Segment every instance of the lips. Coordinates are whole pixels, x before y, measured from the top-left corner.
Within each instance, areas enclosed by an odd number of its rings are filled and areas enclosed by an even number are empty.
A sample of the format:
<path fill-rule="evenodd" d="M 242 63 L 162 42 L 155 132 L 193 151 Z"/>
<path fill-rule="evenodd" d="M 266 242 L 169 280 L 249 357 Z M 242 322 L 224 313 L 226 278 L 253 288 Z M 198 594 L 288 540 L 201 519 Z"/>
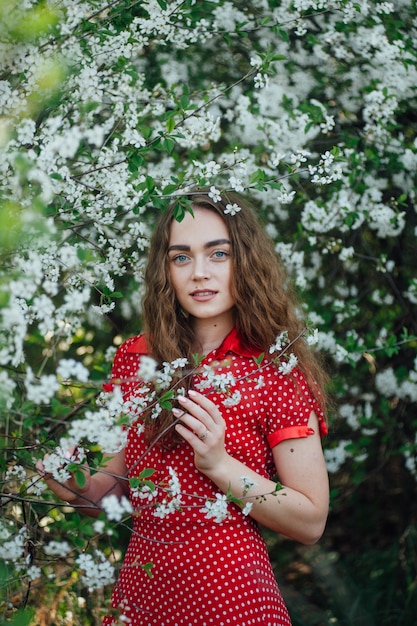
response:
<path fill-rule="evenodd" d="M 208 300 L 215 296 L 218 292 L 217 291 L 209 290 L 196 290 L 190 293 L 190 294 L 193 299 L 203 301 Z"/>

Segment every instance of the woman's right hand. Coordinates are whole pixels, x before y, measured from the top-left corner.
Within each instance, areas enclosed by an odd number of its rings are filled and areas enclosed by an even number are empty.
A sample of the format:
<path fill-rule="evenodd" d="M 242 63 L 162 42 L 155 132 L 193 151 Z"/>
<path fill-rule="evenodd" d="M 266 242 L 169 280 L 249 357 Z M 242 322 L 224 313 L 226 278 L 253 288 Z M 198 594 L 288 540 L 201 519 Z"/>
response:
<path fill-rule="evenodd" d="M 46 483 L 49 489 L 60 499 L 66 501 L 70 504 L 77 502 L 87 504 L 91 502 L 86 498 L 84 503 L 82 496 L 88 492 L 90 485 L 91 477 L 89 468 L 87 464 L 80 465 L 76 476 L 74 472 L 70 473 L 70 478 L 64 482 L 60 482 L 54 478 L 51 472 L 46 469 L 48 465 L 49 454 L 46 454 L 43 460 L 38 460 L 36 464 L 36 468 L 39 474 Z M 68 459 L 68 463 L 75 463 L 79 462 L 79 455 L 76 447 L 67 450 L 64 457 Z M 65 464 L 62 464 L 61 469 L 65 468 Z M 79 472 L 83 473 L 80 476 Z"/>

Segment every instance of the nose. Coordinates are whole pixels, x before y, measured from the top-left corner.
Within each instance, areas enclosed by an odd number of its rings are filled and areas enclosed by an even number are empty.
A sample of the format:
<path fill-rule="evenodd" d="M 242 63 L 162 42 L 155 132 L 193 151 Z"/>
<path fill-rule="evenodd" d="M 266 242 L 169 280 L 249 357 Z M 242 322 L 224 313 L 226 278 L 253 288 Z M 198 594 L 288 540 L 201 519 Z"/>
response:
<path fill-rule="evenodd" d="M 208 263 L 206 258 L 201 256 L 196 256 L 193 264 L 192 279 L 196 281 L 199 280 L 203 280 L 209 278 L 210 274 Z"/>

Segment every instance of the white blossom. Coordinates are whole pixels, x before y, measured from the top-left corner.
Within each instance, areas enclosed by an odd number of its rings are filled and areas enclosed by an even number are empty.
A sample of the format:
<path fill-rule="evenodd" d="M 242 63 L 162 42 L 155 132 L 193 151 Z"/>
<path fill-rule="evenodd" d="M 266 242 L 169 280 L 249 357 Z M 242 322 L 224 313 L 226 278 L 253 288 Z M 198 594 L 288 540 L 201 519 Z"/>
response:
<path fill-rule="evenodd" d="M 258 484 L 254 479 L 244 475 L 243 475 L 239 477 L 239 481 L 241 482 L 242 486 L 242 492 L 244 496 L 254 487 L 258 486 Z"/>
<path fill-rule="evenodd" d="M 256 380 L 255 389 L 261 389 L 264 385 L 265 387 L 265 380 L 264 376 L 260 375 Z"/>
<path fill-rule="evenodd" d="M 225 399 L 221 402 L 224 406 L 229 407 L 235 406 L 239 404 L 241 400 L 241 393 L 237 390 L 230 395 Z"/>
<path fill-rule="evenodd" d="M 287 360 L 281 360 L 279 365 L 278 368 L 281 373 L 285 375 L 289 374 L 296 366 L 298 362 L 298 358 L 292 353 L 288 356 Z"/>
<path fill-rule="evenodd" d="M 138 378 L 146 382 L 151 382 L 155 377 L 157 370 L 157 366 L 158 366 L 157 362 L 153 358 L 146 355 L 141 355 L 140 359 L 140 363 L 138 373 Z"/>
<path fill-rule="evenodd" d="M 26 526 L 23 526 L 18 533 L 13 536 L 0 545 L 0 559 L 4 560 L 7 563 L 11 563 L 19 561 L 24 555 L 25 547 L 28 535 Z"/>
<path fill-rule="evenodd" d="M 67 556 L 72 550 L 70 544 L 66 541 L 61 541 L 51 540 L 48 544 L 44 546 L 44 552 L 49 556 L 57 556 L 63 558 Z"/>
<path fill-rule="evenodd" d="M 219 191 L 215 186 L 211 186 L 208 194 L 211 199 L 215 202 L 220 202 L 221 200 L 221 195 Z"/>
<path fill-rule="evenodd" d="M 44 457 L 43 462 L 44 470 L 47 474 L 51 474 L 54 479 L 63 484 L 71 478 L 70 472 L 66 469 L 69 463 L 79 462 L 79 455 L 83 455 L 82 449 L 76 451 L 72 453 L 70 452 L 69 447 L 61 446 L 56 447 L 54 451 Z"/>
<path fill-rule="evenodd" d="M 272 354 L 276 352 L 281 352 L 285 347 L 288 343 L 289 338 L 288 337 L 288 332 L 286 331 L 282 331 L 276 338 L 274 342 L 269 348 L 269 353 Z"/>
<path fill-rule="evenodd" d="M 108 519 L 114 521 L 121 521 L 123 517 L 127 514 L 131 515 L 133 509 L 128 499 L 124 495 L 119 499 L 116 495 L 112 494 L 103 498 L 101 502 L 101 507 L 105 512 Z"/>
<path fill-rule="evenodd" d="M 4 408 L 8 410 L 12 407 L 14 400 L 13 393 L 16 387 L 16 383 L 8 374 L 4 369 L 0 373 L 0 407 L 4 405 Z"/>
<path fill-rule="evenodd" d="M 187 365 L 188 361 L 186 358 L 182 357 L 174 360 L 171 362 L 171 366 L 174 373 L 177 369 L 181 369 L 183 368 Z"/>
<path fill-rule="evenodd" d="M 142 500 L 146 500 L 149 502 L 156 499 L 158 496 L 158 489 L 152 486 L 145 484 L 131 490 L 138 498 Z"/>
<path fill-rule="evenodd" d="M 169 500 L 164 499 L 162 502 L 158 502 L 153 512 L 153 515 L 158 518 L 163 519 L 169 515 L 177 511 L 181 510 L 182 502 L 181 504 L 181 499 L 181 497 L 173 498 Z"/>
<path fill-rule="evenodd" d="M 55 375 L 53 374 L 44 374 L 37 379 L 35 377 L 30 366 L 26 373 L 25 383 L 27 399 L 36 404 L 48 404 L 58 390 L 60 385 Z"/>
<path fill-rule="evenodd" d="M 32 494 L 36 496 L 40 496 L 41 495 L 47 490 L 47 486 L 45 482 L 38 477 L 34 476 L 29 479 L 27 487 L 27 492 L 28 494 Z"/>
<path fill-rule="evenodd" d="M 87 368 L 79 362 L 74 359 L 61 359 L 57 368 L 57 374 L 61 376 L 65 380 L 73 378 L 78 381 L 83 382 L 87 382 L 89 378 L 89 372 Z"/>
<path fill-rule="evenodd" d="M 30 581 L 34 581 L 40 577 L 42 572 L 41 568 L 38 566 L 34 565 L 30 565 L 25 571 L 26 576 L 27 576 Z"/>
<path fill-rule="evenodd" d="M 68 430 L 67 436 L 64 440 L 67 447 L 76 446 L 85 439 L 92 443 L 96 443 L 105 451 L 111 453 L 117 453 L 125 447 L 127 436 L 127 432 L 123 426 L 117 423 L 120 417 L 120 414 L 115 415 L 111 408 L 101 408 L 94 411 L 86 411 L 84 419 L 77 419 L 72 421 Z"/>
<path fill-rule="evenodd" d="M 327 468 L 330 473 L 334 473 L 337 472 L 351 455 L 347 452 L 346 448 L 351 442 L 347 440 L 340 440 L 336 446 L 330 449 L 325 449 L 324 454 Z"/>
<path fill-rule="evenodd" d="M 96 550 L 94 559 L 92 555 L 84 553 L 79 555 L 76 559 L 77 564 L 83 572 L 83 574 L 81 578 L 84 585 L 86 585 L 90 592 L 99 589 L 108 584 L 114 582 L 114 568 L 107 559 L 103 552 Z"/>
<path fill-rule="evenodd" d="M 392 367 L 389 367 L 382 371 L 383 372 L 378 372 L 375 377 L 375 384 L 377 388 L 383 396 L 388 397 L 392 397 L 398 395 L 399 385 L 393 369 Z"/>
<path fill-rule="evenodd" d="M 241 209 L 236 203 L 230 204 L 231 203 L 227 204 L 225 210 L 224 208 L 224 213 L 233 216 L 237 214 Z"/>
<path fill-rule="evenodd" d="M 215 522 L 220 523 L 229 517 L 230 517 L 230 513 L 228 509 L 228 500 L 226 495 L 217 493 L 215 500 L 207 500 L 203 508 L 201 509 L 207 519 L 214 519 Z"/>
<path fill-rule="evenodd" d="M 246 502 L 243 508 L 242 509 L 242 514 L 246 516 L 249 515 L 253 507 L 253 502 Z"/>
<path fill-rule="evenodd" d="M 210 365 L 204 365 L 201 372 L 200 379 L 196 386 L 201 391 L 211 388 L 213 388 L 217 391 L 223 393 L 227 393 L 230 387 L 234 386 L 236 381 L 231 372 L 217 373 L 215 369 Z"/>
<path fill-rule="evenodd" d="M 170 476 L 168 483 L 169 487 L 168 488 L 169 492 L 172 496 L 176 496 L 180 495 L 181 491 L 181 489 L 180 484 L 178 476 L 176 472 L 172 467 L 168 467 L 169 476 Z"/>
<path fill-rule="evenodd" d="M 7 470 L 5 476 L 5 481 L 13 479 L 20 481 L 24 481 L 26 478 L 26 472 L 25 468 L 21 465 L 17 464 Z"/>
<path fill-rule="evenodd" d="M 373 205 L 369 210 L 369 226 L 376 231 L 377 235 L 382 238 L 391 237 L 396 237 L 401 233 L 405 226 L 405 212 L 396 212 L 391 208 L 381 203 Z"/>
<path fill-rule="evenodd" d="M 106 525 L 104 521 L 105 520 L 95 520 L 93 524 L 93 527 L 96 533 L 101 534 L 104 530 Z"/>
<path fill-rule="evenodd" d="M 200 174 L 204 176 L 209 179 L 216 177 L 220 170 L 220 165 L 212 160 L 205 163 L 200 162 L 196 160 L 193 160 L 193 165 L 195 169 L 196 174 Z"/>
<path fill-rule="evenodd" d="M 165 490 L 168 496 L 161 501 L 156 503 L 153 513 L 154 516 L 162 519 L 176 511 L 181 510 L 182 504 L 182 499 L 181 488 L 178 476 L 176 472 L 172 467 L 168 467 L 169 476 Z"/>
<path fill-rule="evenodd" d="M 319 340 L 319 335 L 318 330 L 319 329 L 315 328 L 308 332 L 306 339 L 307 344 L 311 346 L 316 345 L 318 344 Z"/>

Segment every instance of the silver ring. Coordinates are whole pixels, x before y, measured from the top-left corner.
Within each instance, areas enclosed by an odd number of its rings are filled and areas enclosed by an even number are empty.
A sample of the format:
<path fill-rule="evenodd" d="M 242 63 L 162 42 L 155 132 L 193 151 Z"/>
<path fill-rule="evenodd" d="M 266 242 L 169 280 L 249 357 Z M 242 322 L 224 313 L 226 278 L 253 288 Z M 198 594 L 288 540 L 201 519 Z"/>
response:
<path fill-rule="evenodd" d="M 201 435 L 197 437 L 202 441 L 203 441 L 207 438 L 208 432 L 208 430 L 207 430 Z"/>

